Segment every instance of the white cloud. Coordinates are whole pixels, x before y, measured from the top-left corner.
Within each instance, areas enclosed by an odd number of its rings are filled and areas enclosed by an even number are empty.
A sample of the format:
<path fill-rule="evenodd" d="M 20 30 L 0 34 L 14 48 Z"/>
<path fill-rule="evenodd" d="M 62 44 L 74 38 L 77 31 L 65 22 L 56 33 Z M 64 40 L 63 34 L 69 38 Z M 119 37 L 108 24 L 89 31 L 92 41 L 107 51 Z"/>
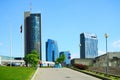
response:
<path fill-rule="evenodd" d="M 120 49 L 120 40 L 116 40 L 118 41 L 114 41 L 112 44 L 112 47 L 115 48 L 119 49 L 118 48 Z"/>
<path fill-rule="evenodd" d="M 98 51 L 98 56 L 105 54 L 105 51 L 99 50 Z"/>

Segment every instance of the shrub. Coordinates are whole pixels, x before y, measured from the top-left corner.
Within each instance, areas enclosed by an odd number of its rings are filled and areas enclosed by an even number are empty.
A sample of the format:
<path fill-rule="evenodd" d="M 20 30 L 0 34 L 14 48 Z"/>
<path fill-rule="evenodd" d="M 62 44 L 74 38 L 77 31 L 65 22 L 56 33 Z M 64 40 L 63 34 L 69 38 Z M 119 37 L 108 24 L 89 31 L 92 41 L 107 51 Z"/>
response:
<path fill-rule="evenodd" d="M 26 66 L 28 66 L 28 64 L 32 65 L 32 67 L 36 67 L 39 61 L 39 56 L 37 51 L 33 50 L 25 56 L 24 59 L 26 63 Z"/>
<path fill-rule="evenodd" d="M 79 64 L 74 64 L 74 67 L 84 70 L 88 69 L 88 66 L 87 65 Z"/>

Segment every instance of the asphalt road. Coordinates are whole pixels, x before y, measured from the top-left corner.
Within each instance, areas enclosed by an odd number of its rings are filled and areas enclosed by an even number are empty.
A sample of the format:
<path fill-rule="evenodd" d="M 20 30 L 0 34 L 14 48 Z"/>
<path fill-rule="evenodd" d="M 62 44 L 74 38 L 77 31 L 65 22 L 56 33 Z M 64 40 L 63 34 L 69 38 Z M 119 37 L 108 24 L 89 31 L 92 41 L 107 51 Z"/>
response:
<path fill-rule="evenodd" d="M 87 75 L 77 71 L 72 70 L 68 68 L 39 68 L 39 69 L 35 78 L 35 80 L 100 80 L 100 79 Z"/>

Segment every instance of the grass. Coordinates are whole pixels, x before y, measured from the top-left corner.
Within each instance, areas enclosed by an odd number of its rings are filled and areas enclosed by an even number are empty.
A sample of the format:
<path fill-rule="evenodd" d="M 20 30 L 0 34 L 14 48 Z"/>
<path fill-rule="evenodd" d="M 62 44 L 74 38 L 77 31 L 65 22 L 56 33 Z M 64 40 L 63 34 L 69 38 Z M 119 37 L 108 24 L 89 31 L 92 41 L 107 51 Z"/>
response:
<path fill-rule="evenodd" d="M 41 66 L 43 67 L 39 67 L 42 68 L 54 68 L 51 66 Z"/>
<path fill-rule="evenodd" d="M 112 76 L 108 76 L 108 78 L 105 74 L 101 73 L 96 72 L 98 73 L 86 70 L 81 70 L 74 67 L 71 67 L 71 69 L 75 69 L 74 70 L 82 72 L 90 75 L 90 74 L 95 76 L 99 78 L 106 78 L 108 80 L 120 80 L 120 78 L 118 77 Z"/>
<path fill-rule="evenodd" d="M 10 67 L 4 66 L 0 66 L 0 80 L 30 80 L 35 71 L 35 69 L 34 68 L 22 67 Z"/>
<path fill-rule="evenodd" d="M 111 75 L 107 76 L 105 75 L 107 74 L 97 72 L 96 74 L 96 72 L 92 72 L 87 70 L 83 70 L 83 72 L 89 73 L 100 77 L 106 78 L 112 80 L 120 80 L 120 78 L 115 76 L 109 76 Z"/>

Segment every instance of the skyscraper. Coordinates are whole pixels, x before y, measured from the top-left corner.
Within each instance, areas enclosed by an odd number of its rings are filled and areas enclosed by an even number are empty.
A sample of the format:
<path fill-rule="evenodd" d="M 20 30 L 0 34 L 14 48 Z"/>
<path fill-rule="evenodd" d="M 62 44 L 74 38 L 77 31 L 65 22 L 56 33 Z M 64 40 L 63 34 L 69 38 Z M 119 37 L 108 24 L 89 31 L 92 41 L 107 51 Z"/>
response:
<path fill-rule="evenodd" d="M 32 14 L 29 12 L 25 12 L 24 15 L 24 33 L 25 37 L 24 35 L 25 49 L 25 55 L 29 53 L 31 52 L 29 51 L 36 50 L 38 52 L 40 57 L 39 57 L 41 61 L 42 54 L 41 56 L 42 52 L 41 54 L 41 14 L 39 13 Z"/>
<path fill-rule="evenodd" d="M 98 56 L 98 40 L 96 35 L 95 34 L 85 33 L 81 33 L 80 36 L 80 57 L 84 59 L 87 58 L 94 58 Z"/>
<path fill-rule="evenodd" d="M 53 62 L 59 57 L 58 50 L 57 42 L 53 41 L 55 40 L 48 39 L 48 41 L 46 43 L 46 61 L 52 61 Z"/>

